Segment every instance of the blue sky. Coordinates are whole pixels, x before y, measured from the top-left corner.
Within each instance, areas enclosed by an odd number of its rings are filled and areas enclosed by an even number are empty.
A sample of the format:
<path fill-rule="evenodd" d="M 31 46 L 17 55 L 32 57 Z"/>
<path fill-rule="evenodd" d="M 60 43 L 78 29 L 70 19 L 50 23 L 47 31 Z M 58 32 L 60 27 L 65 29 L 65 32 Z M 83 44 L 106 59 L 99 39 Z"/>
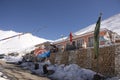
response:
<path fill-rule="evenodd" d="M 36 36 L 47 39 L 54 40 L 62 37 L 61 36 L 61 35 L 68 36 L 70 32 L 75 32 L 92 24 L 96 22 L 98 18 L 100 12 L 102 12 L 103 13 L 102 18 L 103 20 L 108 18 L 116 14 L 120 13 L 120 0 L 0 0 L 0 30 L 12 30 L 18 32 L 29 32 Z"/>

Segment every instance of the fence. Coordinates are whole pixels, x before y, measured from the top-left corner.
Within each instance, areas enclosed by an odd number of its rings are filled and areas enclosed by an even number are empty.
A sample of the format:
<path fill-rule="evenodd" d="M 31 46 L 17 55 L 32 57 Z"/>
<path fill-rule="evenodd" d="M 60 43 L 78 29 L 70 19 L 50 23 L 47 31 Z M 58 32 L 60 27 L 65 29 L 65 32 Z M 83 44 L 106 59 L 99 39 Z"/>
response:
<path fill-rule="evenodd" d="M 88 49 L 83 49 L 68 51 L 53 53 L 51 55 L 50 59 L 53 64 L 57 63 L 60 64 L 69 64 L 74 63 L 80 66 L 81 67 L 93 70 L 93 71 L 97 71 L 97 65 L 96 67 L 97 61 L 98 60 L 94 59 L 95 54 L 94 53 L 94 48 L 86 48 Z M 99 64 L 98 69 L 99 67 L 99 73 L 100 73 L 107 76 L 120 76 L 120 67 L 119 69 L 120 65 L 120 43 L 119 45 L 115 45 L 107 46 L 100 47 L 99 52 L 99 59 L 98 57 Z"/>

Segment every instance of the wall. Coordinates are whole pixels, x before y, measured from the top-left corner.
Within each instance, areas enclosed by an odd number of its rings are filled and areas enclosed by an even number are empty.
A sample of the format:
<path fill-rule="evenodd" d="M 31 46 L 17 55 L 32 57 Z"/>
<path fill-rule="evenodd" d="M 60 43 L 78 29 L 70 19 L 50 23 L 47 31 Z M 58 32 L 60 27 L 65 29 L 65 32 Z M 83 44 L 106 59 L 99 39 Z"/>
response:
<path fill-rule="evenodd" d="M 116 48 L 115 53 L 115 69 L 116 75 L 120 77 L 120 45 L 116 45 L 118 46 L 115 46 L 115 50 Z"/>
<path fill-rule="evenodd" d="M 99 68 L 99 71 L 98 72 L 104 75 L 109 76 L 120 76 L 120 45 L 113 45 L 109 46 L 104 46 L 99 49 L 99 59 L 98 57 L 99 64 L 97 64 L 97 59 L 94 59 L 94 49 L 92 48 L 83 49 L 79 50 L 67 51 L 68 52 L 64 51 L 65 52 L 52 53 L 50 59 L 53 64 L 57 63 L 60 64 L 67 64 L 65 65 L 69 64 L 74 63 L 80 66 L 81 67 L 90 69 L 94 71 L 97 71 L 98 70 L 97 67 Z"/>

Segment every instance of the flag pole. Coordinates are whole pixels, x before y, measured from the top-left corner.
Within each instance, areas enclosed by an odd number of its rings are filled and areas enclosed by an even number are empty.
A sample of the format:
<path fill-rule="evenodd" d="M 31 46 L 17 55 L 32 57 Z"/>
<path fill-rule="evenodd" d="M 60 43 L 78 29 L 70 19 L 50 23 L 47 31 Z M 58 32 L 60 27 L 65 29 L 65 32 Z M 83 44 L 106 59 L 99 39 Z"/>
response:
<path fill-rule="evenodd" d="M 102 13 L 100 13 L 100 15 L 96 23 L 96 24 L 94 32 L 94 49 L 95 57 L 94 57 L 96 60 L 96 73 L 93 78 L 93 80 L 100 80 L 98 79 L 102 76 L 99 75 L 99 35 L 100 29 L 101 19 Z"/>
<path fill-rule="evenodd" d="M 97 75 L 99 72 L 99 65 L 100 67 L 99 62 L 99 48 L 98 50 L 98 55 L 97 62 L 97 66 L 98 70 L 97 68 Z M 100 18 L 102 15 L 102 13 L 100 13 Z M 100 19 L 100 23 L 101 25 L 101 21 Z M 99 39 L 98 38 L 98 40 L 99 40 Z"/>
<path fill-rule="evenodd" d="M 100 13 L 100 15 L 97 21 L 96 26 L 94 32 L 94 49 L 95 53 L 96 65 L 96 70 L 98 71 L 96 71 L 98 75 L 99 71 L 99 35 L 100 29 L 101 19 L 102 13 Z"/>

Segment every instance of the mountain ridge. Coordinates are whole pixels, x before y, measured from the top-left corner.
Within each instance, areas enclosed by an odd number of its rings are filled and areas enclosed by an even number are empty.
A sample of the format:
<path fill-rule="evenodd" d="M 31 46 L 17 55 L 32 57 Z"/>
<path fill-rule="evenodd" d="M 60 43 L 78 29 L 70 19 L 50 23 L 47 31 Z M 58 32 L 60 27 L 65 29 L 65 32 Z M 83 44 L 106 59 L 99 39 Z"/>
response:
<path fill-rule="evenodd" d="M 20 37 L 19 34 L 21 34 L 22 33 L 17 33 L 17 32 L 11 30 L 9 31 L 4 31 L 0 30 L 0 41 L 1 39 L 0 44 L 0 52 L 3 53 L 17 52 L 23 50 L 28 49 L 26 48 L 34 47 L 32 46 L 45 42 L 50 41 L 52 40 L 43 39 L 45 38 L 40 38 L 31 34 L 32 33 L 25 33 L 24 35 L 20 35 Z M 18 36 L 14 37 L 10 38 L 11 36 L 15 36 L 14 35 L 19 35 Z"/>
<path fill-rule="evenodd" d="M 106 19 L 101 21 L 101 27 L 99 28 L 107 28 L 107 29 L 112 31 L 115 32 L 120 35 L 120 13 L 118 14 L 117 14 Z M 92 31 L 94 31 L 94 29 L 96 25 L 96 23 L 92 24 L 84 28 L 79 30 L 74 33 L 75 35 L 79 35 Z M 96 19 L 96 21 L 97 21 L 97 20 Z"/>

